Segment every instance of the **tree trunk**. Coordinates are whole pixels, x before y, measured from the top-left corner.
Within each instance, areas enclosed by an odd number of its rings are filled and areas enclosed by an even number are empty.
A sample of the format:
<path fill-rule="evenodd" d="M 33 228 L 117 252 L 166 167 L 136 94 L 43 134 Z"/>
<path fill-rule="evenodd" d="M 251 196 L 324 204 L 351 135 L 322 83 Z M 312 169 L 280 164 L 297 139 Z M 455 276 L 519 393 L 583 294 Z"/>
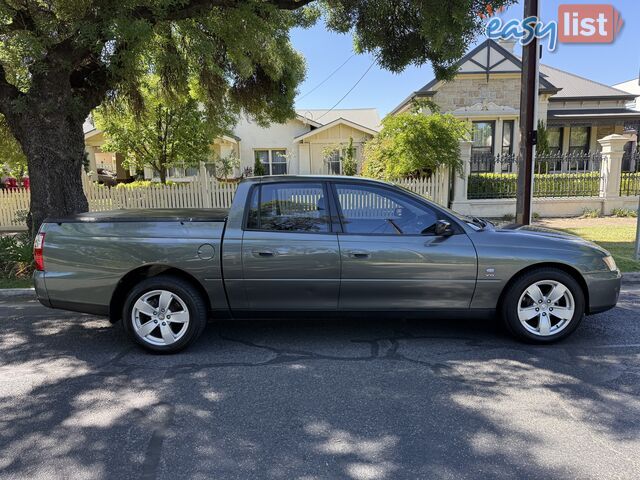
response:
<path fill-rule="evenodd" d="M 166 180 L 167 170 L 165 167 L 161 167 L 159 170 L 159 175 L 160 181 L 162 184 L 166 184 Z"/>
<path fill-rule="evenodd" d="M 49 217 L 59 217 L 88 211 L 88 203 L 82 187 L 81 175 L 85 153 L 82 115 L 70 115 L 63 109 L 51 111 L 35 111 L 31 109 L 26 113 L 22 113 L 14 125 L 10 125 L 21 144 L 26 157 L 30 176 L 30 191 L 31 203 L 27 223 L 31 236 L 35 236 L 43 221 Z"/>

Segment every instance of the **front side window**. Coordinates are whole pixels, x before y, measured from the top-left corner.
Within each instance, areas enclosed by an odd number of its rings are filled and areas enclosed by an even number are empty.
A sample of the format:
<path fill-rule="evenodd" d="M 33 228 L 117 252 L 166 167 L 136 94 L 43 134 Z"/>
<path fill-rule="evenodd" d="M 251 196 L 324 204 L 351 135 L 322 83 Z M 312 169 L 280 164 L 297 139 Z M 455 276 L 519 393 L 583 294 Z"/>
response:
<path fill-rule="evenodd" d="M 317 233 L 325 233 L 329 231 L 329 216 L 326 204 L 323 185 L 318 183 L 277 183 L 275 184 L 264 184 L 253 189 L 248 213 L 247 228 L 257 230 Z"/>
<path fill-rule="evenodd" d="M 267 175 L 282 175 L 287 174 L 287 164 L 286 149 L 259 149 L 254 151 L 255 159 L 259 160 L 263 165 Z"/>
<path fill-rule="evenodd" d="M 345 233 L 358 234 L 378 234 L 399 235 L 434 234 L 438 217 L 436 212 L 405 195 L 401 193 L 386 189 L 368 185 L 348 184 L 336 184 L 336 188 L 343 226 Z"/>

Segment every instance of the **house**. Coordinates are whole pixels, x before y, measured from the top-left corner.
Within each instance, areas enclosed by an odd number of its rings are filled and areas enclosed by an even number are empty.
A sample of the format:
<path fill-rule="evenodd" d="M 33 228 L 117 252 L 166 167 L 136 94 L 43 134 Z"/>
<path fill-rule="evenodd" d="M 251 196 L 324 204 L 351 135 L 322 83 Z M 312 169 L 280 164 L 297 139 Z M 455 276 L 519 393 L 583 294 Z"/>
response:
<path fill-rule="evenodd" d="M 389 114 L 397 114 L 410 108 L 414 99 L 426 98 L 438 105 L 443 113 L 449 113 L 472 123 L 472 157 L 518 153 L 521 61 L 513 52 L 515 42 L 502 41 L 498 42 L 488 39 L 464 56 L 458 63 L 459 69 L 454 79 L 448 82 L 433 80 L 409 96 Z M 640 112 L 629 107 L 629 102 L 635 101 L 635 94 L 605 85 L 547 65 L 540 65 L 537 117 L 546 123 L 550 148 L 553 152 L 578 154 L 598 151 L 600 147 L 597 140 L 614 133 L 623 134 L 627 125 L 636 125 L 640 120 Z"/>
<path fill-rule="evenodd" d="M 256 158 L 263 163 L 267 175 L 290 174 L 341 174 L 344 150 L 351 141 L 356 159 L 361 163 L 364 143 L 376 135 L 379 129 L 380 119 L 376 108 L 360 108 L 356 109 L 318 109 L 298 110 L 294 118 L 285 123 L 263 127 L 242 115 L 232 132 L 215 139 L 212 145 L 212 158 L 234 156 L 240 159 L 240 166 L 234 174 L 240 175 L 247 169 L 253 169 Z M 113 152 L 102 152 L 100 147 L 104 142 L 104 133 L 94 127 L 90 122 L 85 122 L 85 142 L 91 169 L 105 168 L 118 173 L 118 179 L 125 179 L 130 172 L 123 168 L 121 155 Z M 188 181 L 198 173 L 199 167 L 176 167 L 169 169 L 168 177 L 175 181 Z M 145 178 L 153 178 L 157 175 L 150 169 L 145 168 Z M 213 163 L 203 165 L 209 172 L 213 172 Z"/>
<path fill-rule="evenodd" d="M 617 84 L 613 85 L 614 88 L 627 92 L 635 96 L 635 99 L 627 104 L 627 108 L 634 109 L 640 111 L 640 78 L 636 78 L 631 80 Z"/>

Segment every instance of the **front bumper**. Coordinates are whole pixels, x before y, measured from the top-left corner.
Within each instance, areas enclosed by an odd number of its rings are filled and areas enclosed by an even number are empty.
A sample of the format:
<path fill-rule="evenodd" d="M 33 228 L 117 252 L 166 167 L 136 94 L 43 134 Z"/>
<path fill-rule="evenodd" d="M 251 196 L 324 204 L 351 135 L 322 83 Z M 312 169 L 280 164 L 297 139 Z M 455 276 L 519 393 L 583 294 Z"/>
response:
<path fill-rule="evenodd" d="M 39 302 L 43 305 L 47 307 L 51 307 L 50 301 L 46 287 L 45 280 L 45 272 L 41 271 L 34 271 L 33 277 L 36 296 Z"/>
<path fill-rule="evenodd" d="M 602 312 L 613 308 L 617 303 L 620 291 L 622 275 L 618 270 L 613 272 L 601 272 L 584 275 L 585 280 L 587 284 L 589 296 L 588 314 L 593 314 Z"/>

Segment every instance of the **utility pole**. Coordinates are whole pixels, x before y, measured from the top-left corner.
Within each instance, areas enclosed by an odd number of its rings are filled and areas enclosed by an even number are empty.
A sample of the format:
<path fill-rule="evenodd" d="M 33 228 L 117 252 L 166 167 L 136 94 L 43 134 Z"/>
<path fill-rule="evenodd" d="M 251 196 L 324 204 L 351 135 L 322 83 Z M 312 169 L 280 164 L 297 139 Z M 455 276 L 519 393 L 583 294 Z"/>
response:
<path fill-rule="evenodd" d="M 533 176 L 536 135 L 536 126 L 538 99 L 539 69 L 539 56 L 538 39 L 534 37 L 528 45 L 523 46 L 522 60 L 519 127 L 520 131 L 520 142 L 517 187 L 516 210 L 516 223 L 523 225 L 529 225 L 531 221 L 531 209 L 533 186 Z M 524 18 L 533 17 L 539 18 L 539 0 L 524 0 Z"/>

